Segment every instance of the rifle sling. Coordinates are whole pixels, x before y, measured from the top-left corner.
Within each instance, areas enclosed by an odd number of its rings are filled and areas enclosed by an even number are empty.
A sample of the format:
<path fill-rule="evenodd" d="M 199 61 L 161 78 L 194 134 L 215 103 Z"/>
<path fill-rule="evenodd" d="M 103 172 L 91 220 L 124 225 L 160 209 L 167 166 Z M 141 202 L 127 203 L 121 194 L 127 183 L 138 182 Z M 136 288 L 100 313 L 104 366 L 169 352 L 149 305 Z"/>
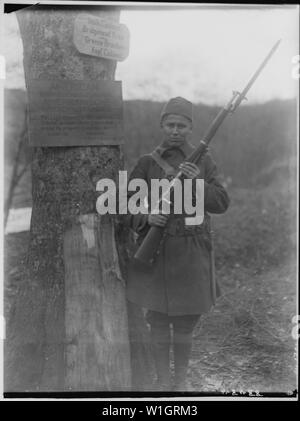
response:
<path fill-rule="evenodd" d="M 173 167 L 166 161 L 164 160 L 156 150 L 154 150 L 151 154 L 151 155 L 154 160 L 164 171 L 167 178 L 174 178 L 178 171 Z"/>

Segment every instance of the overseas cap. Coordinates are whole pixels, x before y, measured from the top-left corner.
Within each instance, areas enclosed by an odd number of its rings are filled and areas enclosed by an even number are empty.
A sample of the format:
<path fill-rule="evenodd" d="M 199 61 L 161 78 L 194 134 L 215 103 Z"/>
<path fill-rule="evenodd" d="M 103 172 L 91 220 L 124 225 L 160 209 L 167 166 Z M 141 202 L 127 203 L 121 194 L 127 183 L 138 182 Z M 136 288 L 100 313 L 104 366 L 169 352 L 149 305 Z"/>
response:
<path fill-rule="evenodd" d="M 161 122 L 166 115 L 171 114 L 175 114 L 180 115 L 185 117 L 191 121 L 193 120 L 193 106 L 191 102 L 181 97 L 174 97 L 176 98 L 171 98 L 165 105 L 162 111 L 161 116 Z"/>

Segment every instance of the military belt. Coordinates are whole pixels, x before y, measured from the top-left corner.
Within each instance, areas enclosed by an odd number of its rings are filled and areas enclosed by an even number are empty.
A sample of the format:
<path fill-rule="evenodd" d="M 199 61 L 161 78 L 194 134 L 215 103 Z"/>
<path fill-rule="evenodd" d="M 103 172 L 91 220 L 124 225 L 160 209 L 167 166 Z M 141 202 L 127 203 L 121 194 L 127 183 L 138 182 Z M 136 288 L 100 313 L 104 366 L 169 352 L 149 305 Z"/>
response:
<path fill-rule="evenodd" d="M 166 226 L 165 229 L 165 234 L 167 234 L 173 236 L 184 236 L 195 235 L 201 233 L 203 233 L 204 229 L 204 224 L 196 225 L 187 225 L 186 226 L 184 217 L 176 217 L 178 218 L 171 217 L 168 221 Z"/>

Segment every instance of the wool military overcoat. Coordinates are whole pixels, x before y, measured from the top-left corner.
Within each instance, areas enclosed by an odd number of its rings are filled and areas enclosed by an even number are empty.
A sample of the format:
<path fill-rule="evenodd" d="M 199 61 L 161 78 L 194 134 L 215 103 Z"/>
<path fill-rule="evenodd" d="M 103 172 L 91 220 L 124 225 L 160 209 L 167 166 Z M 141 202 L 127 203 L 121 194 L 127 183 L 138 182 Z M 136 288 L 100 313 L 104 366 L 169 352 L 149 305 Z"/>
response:
<path fill-rule="evenodd" d="M 170 216 L 165 231 L 165 237 L 160 247 L 159 254 L 152 268 L 146 269 L 136 265 L 132 259 L 129 267 L 127 285 L 127 296 L 128 300 L 148 309 L 174 315 L 202 314 L 208 311 L 214 303 L 212 287 L 212 267 L 214 263 L 211 258 L 210 213 L 224 213 L 229 205 L 229 198 L 225 189 L 218 180 L 216 165 L 208 152 L 200 165 L 200 171 L 199 178 L 204 179 L 204 210 L 205 214 L 203 223 L 197 226 L 186 226 L 185 221 L 186 214 Z M 150 153 L 141 157 L 130 175 L 130 179 L 141 178 L 147 182 L 150 191 L 151 179 L 159 179 L 166 178 L 165 172 L 153 158 Z M 186 142 L 179 148 L 169 148 L 162 145 L 156 149 L 160 156 L 177 171 L 179 165 L 193 150 L 193 146 Z M 147 215 L 143 214 L 128 215 L 127 220 L 131 227 L 138 235 L 135 247 L 137 249 L 150 228 L 147 221 Z M 221 294 L 217 285 L 217 295 Z"/>

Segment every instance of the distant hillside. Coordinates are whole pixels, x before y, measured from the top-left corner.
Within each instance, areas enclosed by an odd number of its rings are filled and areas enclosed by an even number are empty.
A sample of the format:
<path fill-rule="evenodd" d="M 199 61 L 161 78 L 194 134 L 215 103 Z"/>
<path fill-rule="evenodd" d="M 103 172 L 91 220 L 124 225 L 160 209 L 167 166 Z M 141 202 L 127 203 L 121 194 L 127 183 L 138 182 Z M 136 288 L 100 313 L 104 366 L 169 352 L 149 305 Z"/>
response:
<path fill-rule="evenodd" d="M 24 120 L 25 116 L 25 112 L 26 100 L 25 92 L 21 90 L 15 89 L 10 90 L 6 89 L 4 93 L 4 127 L 5 149 L 5 163 L 11 164 L 14 158 L 16 151 L 17 147 L 18 139 L 24 127 L 25 122 Z"/>
<path fill-rule="evenodd" d="M 12 176 L 13 167 L 16 157 L 18 146 L 22 135 L 26 126 L 25 107 L 26 109 L 26 98 L 25 91 L 16 89 L 7 90 L 7 88 L 4 93 L 4 175 L 4 198 L 6 200 Z M 15 192 L 12 207 L 30 206 L 31 202 L 31 188 L 30 165 L 28 165 L 28 169 L 19 182 Z M 21 153 L 20 157 L 21 165 L 24 166 L 26 162 L 30 162 L 30 148 L 24 148 Z M 25 143 L 27 143 L 26 135 L 25 137 Z"/>
<path fill-rule="evenodd" d="M 245 187 L 251 187 L 258 183 L 262 186 L 268 184 L 274 179 L 285 180 L 295 177 L 297 127 L 297 109 L 295 100 L 275 100 L 264 104 L 248 106 L 244 105 L 239 108 L 234 115 L 229 117 L 220 129 L 211 145 L 211 151 L 218 165 L 219 170 L 225 179 L 232 179 L 232 186 Z M 159 117 L 163 104 L 158 102 L 135 100 L 124 102 L 124 123 L 125 139 L 124 152 L 126 163 L 126 168 L 131 169 L 140 155 L 151 151 L 161 140 Z M 26 101 L 25 91 L 20 90 L 5 90 L 5 178 L 6 190 L 9 183 L 9 179 L 20 134 L 24 125 L 24 113 Z M 195 116 L 193 142 L 196 146 L 202 135 L 218 112 L 220 108 L 197 104 L 194 111 Z M 27 206 L 30 199 L 30 176 L 29 171 L 21 181 L 18 195 L 24 193 L 24 199 Z M 22 159 L 30 159 L 30 153 L 26 152 Z M 18 207 L 22 205 L 19 200 L 15 200 L 14 205 Z"/>

